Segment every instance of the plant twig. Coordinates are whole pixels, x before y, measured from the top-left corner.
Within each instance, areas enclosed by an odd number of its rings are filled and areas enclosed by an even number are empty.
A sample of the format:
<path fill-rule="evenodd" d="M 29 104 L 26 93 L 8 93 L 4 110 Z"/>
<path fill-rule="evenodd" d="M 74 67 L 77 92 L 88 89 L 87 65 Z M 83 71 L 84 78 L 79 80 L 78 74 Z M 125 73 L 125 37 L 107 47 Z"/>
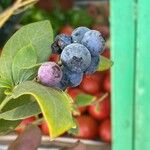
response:
<path fill-rule="evenodd" d="M 108 95 L 110 94 L 106 93 L 102 95 L 103 96 L 98 99 L 99 100 L 94 100 L 91 104 L 93 105 L 98 104 L 98 103 L 103 101 L 107 96 L 108 98 Z"/>
<path fill-rule="evenodd" d="M 27 5 L 33 4 L 34 3 L 38 1 L 36 0 L 26 0 L 26 1 L 19 4 L 18 7 L 23 7 Z"/>
<path fill-rule="evenodd" d="M 0 28 L 4 25 L 7 20 L 14 14 L 15 14 L 15 13 L 17 10 L 29 5 L 36 3 L 38 0 L 16 0 L 16 2 L 10 7 L 3 12 L 0 16 Z"/>

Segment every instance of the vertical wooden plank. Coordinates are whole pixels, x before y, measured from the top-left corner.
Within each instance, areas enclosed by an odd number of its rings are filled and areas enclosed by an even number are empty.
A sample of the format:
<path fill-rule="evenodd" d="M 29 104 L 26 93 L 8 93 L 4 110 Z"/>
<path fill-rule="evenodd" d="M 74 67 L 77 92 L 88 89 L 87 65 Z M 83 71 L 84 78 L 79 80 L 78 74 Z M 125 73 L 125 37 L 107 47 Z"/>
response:
<path fill-rule="evenodd" d="M 137 23 L 138 23 L 137 28 L 137 51 L 136 53 L 137 57 L 136 62 L 137 60 L 136 71 L 136 96 L 135 109 L 136 113 L 135 118 L 135 150 L 150 150 L 150 12 L 150 1 L 148 0 L 138 0 L 138 4 L 137 8 L 138 12 Z"/>
<path fill-rule="evenodd" d="M 110 3 L 111 15 L 110 19 L 111 27 L 111 47 L 112 59 L 114 62 L 114 64 L 112 68 L 112 115 L 113 137 L 113 142 L 112 144 L 113 150 L 133 150 L 133 118 L 134 84 L 134 68 L 135 40 L 135 23 L 134 19 L 135 15 L 134 8 L 134 0 L 123 0 L 125 1 L 117 0 L 111 0 Z"/>

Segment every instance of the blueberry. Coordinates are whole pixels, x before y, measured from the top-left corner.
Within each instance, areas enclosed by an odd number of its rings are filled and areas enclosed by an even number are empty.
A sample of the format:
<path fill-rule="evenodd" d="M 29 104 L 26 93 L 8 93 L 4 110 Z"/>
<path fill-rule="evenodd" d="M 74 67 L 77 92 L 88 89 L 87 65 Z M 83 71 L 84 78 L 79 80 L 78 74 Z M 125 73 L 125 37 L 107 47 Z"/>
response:
<path fill-rule="evenodd" d="M 60 48 L 57 44 L 57 41 L 55 41 L 51 46 L 52 49 L 52 53 L 55 54 L 61 54 L 62 50 Z"/>
<path fill-rule="evenodd" d="M 61 54 L 62 50 L 68 45 L 72 43 L 72 41 L 71 36 L 70 36 L 63 34 L 59 34 L 61 35 L 57 35 L 54 42 L 51 47 L 52 47 L 52 52 L 54 53 Z"/>
<path fill-rule="evenodd" d="M 85 33 L 90 30 L 91 29 L 89 29 L 85 27 L 79 27 L 77 28 L 73 31 L 71 36 L 72 36 L 73 43 L 74 42 L 80 43 Z"/>
<path fill-rule="evenodd" d="M 63 90 L 70 86 L 73 87 L 74 87 L 78 86 L 81 82 L 83 77 L 83 73 L 79 73 L 73 72 L 69 70 L 67 69 L 69 68 L 63 67 L 62 69 L 63 75 L 61 81 L 55 86 Z"/>
<path fill-rule="evenodd" d="M 85 33 L 83 38 L 81 42 L 86 48 L 87 46 L 87 48 L 90 52 L 92 56 L 96 56 L 102 53 L 104 49 L 105 41 L 102 36 L 101 33 L 95 30 L 91 30 Z"/>
<path fill-rule="evenodd" d="M 62 77 L 62 71 L 60 67 L 54 62 L 46 62 L 44 63 L 40 66 L 40 67 L 38 71 L 38 80 L 44 85 L 51 86 L 56 85 L 59 81 L 60 83 L 60 81 Z"/>
<path fill-rule="evenodd" d="M 86 74 L 90 74 L 94 73 L 97 69 L 100 59 L 99 55 L 95 56 L 94 55 L 91 59 L 91 64 L 90 65 L 85 71 Z"/>
<path fill-rule="evenodd" d="M 55 85 L 55 87 L 65 91 L 68 86 L 67 84 L 62 81 L 60 82 L 59 83 Z"/>
<path fill-rule="evenodd" d="M 68 70 L 65 74 L 66 74 L 66 75 L 69 79 L 69 81 L 68 85 L 72 87 L 74 87 L 78 86 L 81 82 L 83 78 L 83 73 L 80 73 L 72 72 Z"/>
<path fill-rule="evenodd" d="M 65 47 L 61 54 L 60 58 L 62 62 L 62 64 L 67 67 L 68 67 L 69 70 L 72 71 L 79 73 L 80 73 L 86 70 L 89 66 L 91 62 L 91 55 L 89 51 L 85 46 L 78 43 L 75 43 L 71 44 Z"/>

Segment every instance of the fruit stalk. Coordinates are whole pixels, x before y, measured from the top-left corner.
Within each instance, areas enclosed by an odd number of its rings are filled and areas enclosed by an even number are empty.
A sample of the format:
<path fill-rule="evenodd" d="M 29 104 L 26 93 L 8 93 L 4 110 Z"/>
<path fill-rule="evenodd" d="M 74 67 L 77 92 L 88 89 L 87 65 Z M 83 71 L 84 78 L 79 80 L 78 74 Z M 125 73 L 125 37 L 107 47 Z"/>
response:
<path fill-rule="evenodd" d="M 102 94 L 102 98 L 101 96 L 98 100 L 95 100 L 91 103 L 92 105 L 97 104 L 105 99 L 109 94 L 107 93 L 106 92 L 103 96 Z"/>

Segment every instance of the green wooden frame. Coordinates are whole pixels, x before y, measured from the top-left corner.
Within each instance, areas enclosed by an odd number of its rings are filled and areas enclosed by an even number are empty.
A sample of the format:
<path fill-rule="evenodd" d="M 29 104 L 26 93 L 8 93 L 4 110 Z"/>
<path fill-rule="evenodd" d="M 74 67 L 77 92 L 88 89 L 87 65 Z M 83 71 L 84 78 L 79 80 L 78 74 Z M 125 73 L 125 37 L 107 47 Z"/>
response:
<path fill-rule="evenodd" d="M 134 133 L 135 146 L 134 146 L 136 150 L 150 150 L 150 65 L 149 67 L 150 59 L 150 14 L 149 16 L 150 8 L 150 1 L 148 0 L 138 0 L 137 10 L 138 10 L 137 26 L 137 30 L 136 55 L 136 80 L 135 99 L 135 135 Z"/>
<path fill-rule="evenodd" d="M 150 27 L 149 29 L 150 23 L 149 10 L 150 4 L 150 0 L 128 0 L 124 1 L 118 0 L 111 0 L 110 3 L 111 17 L 110 15 L 111 29 L 111 43 L 112 60 L 114 61 L 114 65 L 112 68 L 112 112 L 113 140 L 112 144 L 113 150 L 150 150 L 150 86 L 150 68 L 148 63 L 150 62 Z"/>

